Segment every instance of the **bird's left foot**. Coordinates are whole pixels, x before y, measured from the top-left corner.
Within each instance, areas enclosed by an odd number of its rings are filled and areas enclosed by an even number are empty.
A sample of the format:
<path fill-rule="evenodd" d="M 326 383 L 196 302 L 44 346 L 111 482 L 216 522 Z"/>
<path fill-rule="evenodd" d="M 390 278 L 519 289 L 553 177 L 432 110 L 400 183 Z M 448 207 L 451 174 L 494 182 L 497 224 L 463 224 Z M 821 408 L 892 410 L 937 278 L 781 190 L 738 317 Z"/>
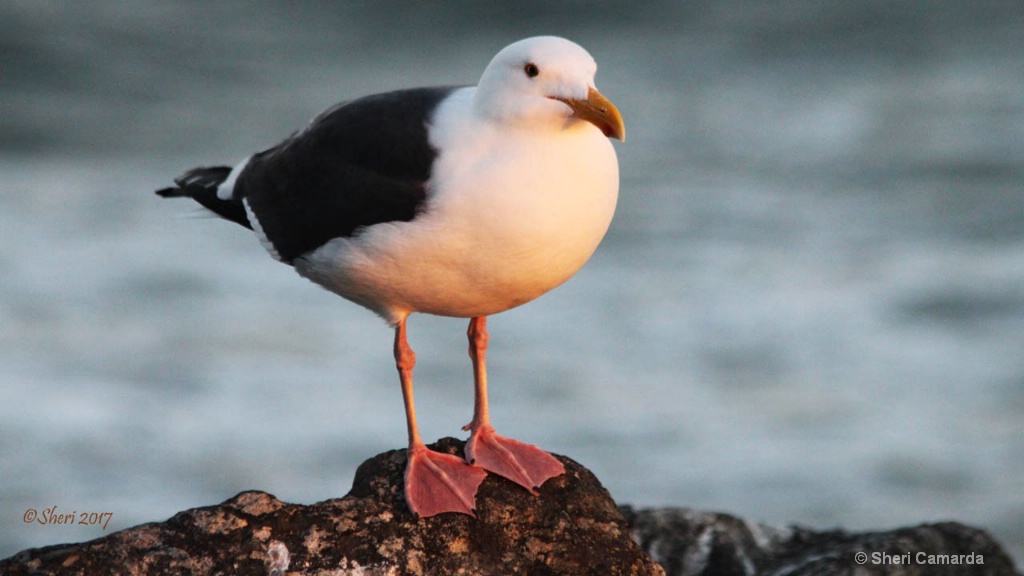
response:
<path fill-rule="evenodd" d="M 565 472 L 564 465 L 548 453 L 533 445 L 498 435 L 490 425 L 474 427 L 465 448 L 466 461 L 473 465 L 478 466 L 508 479 L 528 489 L 532 494 L 537 495 L 536 489 L 549 479 Z"/>
<path fill-rule="evenodd" d="M 486 472 L 479 468 L 467 465 L 461 458 L 431 450 L 420 444 L 409 447 L 407 466 L 405 476 L 405 490 L 406 500 L 410 510 L 420 518 L 424 518 L 447 512 L 463 513 L 475 517 L 475 495 L 480 484 L 486 476 Z"/>

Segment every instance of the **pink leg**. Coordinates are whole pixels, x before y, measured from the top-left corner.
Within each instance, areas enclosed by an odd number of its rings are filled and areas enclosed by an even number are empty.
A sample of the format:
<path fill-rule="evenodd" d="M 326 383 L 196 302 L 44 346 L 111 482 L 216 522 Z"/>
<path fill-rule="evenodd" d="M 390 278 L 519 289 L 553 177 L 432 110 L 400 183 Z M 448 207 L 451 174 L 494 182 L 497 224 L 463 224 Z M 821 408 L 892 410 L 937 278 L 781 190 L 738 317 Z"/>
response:
<path fill-rule="evenodd" d="M 475 403 L 473 420 L 463 429 L 472 431 L 464 452 L 469 462 L 518 483 L 536 495 L 535 489 L 551 478 L 564 473 L 564 465 L 551 455 L 535 446 L 497 435 L 490 423 L 487 394 L 486 357 L 489 335 L 486 329 L 486 317 L 474 317 L 470 322 L 467 334 L 470 342 L 469 353 L 473 363 L 475 386 Z"/>
<path fill-rule="evenodd" d="M 408 460 L 405 476 L 405 491 L 407 504 L 413 513 L 420 517 L 427 517 L 446 512 L 464 513 L 474 516 L 476 490 L 487 474 L 484 470 L 468 465 L 458 457 L 429 450 L 421 440 L 416 421 L 413 391 L 413 370 L 416 358 L 406 339 L 405 318 L 396 327 L 394 353 L 402 387 L 409 437 Z"/>

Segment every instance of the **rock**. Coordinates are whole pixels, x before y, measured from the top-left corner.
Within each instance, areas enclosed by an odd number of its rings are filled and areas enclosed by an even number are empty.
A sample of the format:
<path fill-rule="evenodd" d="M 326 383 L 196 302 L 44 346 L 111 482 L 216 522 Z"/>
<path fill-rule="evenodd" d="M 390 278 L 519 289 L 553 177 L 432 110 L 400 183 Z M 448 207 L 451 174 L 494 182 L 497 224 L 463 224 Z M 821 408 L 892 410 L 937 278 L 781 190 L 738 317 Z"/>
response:
<path fill-rule="evenodd" d="M 924 525 L 881 532 L 851 533 L 839 530 L 817 531 L 799 527 L 778 528 L 755 523 L 726 514 L 677 509 L 636 510 L 624 505 L 622 510 L 638 542 L 665 570 L 667 576 L 707 574 L 738 575 L 760 574 L 795 575 L 865 576 L 873 574 L 926 575 L 1017 575 L 1012 560 L 994 539 L 982 530 L 953 522 Z"/>
<path fill-rule="evenodd" d="M 33 574 L 161 574 L 226 574 L 421 575 L 474 574 L 587 575 L 660 575 L 664 573 L 631 538 L 630 528 L 608 493 L 588 470 L 568 458 L 560 457 L 567 474 L 547 481 L 537 497 L 503 478 L 489 475 L 477 494 L 477 518 L 450 513 L 418 521 L 406 507 L 402 491 L 406 452 L 397 449 L 370 459 L 358 468 L 351 492 L 343 498 L 307 506 L 285 503 L 264 492 L 244 492 L 220 505 L 183 511 L 165 522 L 140 525 L 84 544 L 62 545 L 24 551 L 0 563 L 0 573 L 11 576 Z M 446 438 L 432 448 L 461 455 L 464 442 Z"/>
<path fill-rule="evenodd" d="M 617 506 L 590 471 L 562 456 L 567 473 L 544 484 L 539 498 L 493 474 L 484 481 L 477 496 L 478 518 L 449 514 L 417 521 L 406 508 L 402 494 L 405 450 L 395 450 L 374 457 L 359 467 L 349 495 L 309 506 L 285 503 L 264 492 L 245 492 L 219 505 L 184 511 L 164 522 L 139 525 L 94 541 L 26 550 L 0 562 L 0 574 L 15 576 L 32 574 L 205 575 L 222 574 L 355 576 L 481 574 L 575 575 L 792 574 L 1014 574 L 1012 561 L 984 531 L 954 523 L 936 524 L 876 533 L 817 532 L 799 527 L 773 528 L 727 515 L 679 509 L 637 510 Z M 919 551 L 927 558 L 972 560 L 975 564 L 917 564 Z M 433 446 L 447 453 L 461 453 L 464 442 L 446 438 Z M 872 554 L 887 555 L 889 563 L 873 563 Z M 858 551 L 866 554 L 865 564 L 855 562 Z"/>

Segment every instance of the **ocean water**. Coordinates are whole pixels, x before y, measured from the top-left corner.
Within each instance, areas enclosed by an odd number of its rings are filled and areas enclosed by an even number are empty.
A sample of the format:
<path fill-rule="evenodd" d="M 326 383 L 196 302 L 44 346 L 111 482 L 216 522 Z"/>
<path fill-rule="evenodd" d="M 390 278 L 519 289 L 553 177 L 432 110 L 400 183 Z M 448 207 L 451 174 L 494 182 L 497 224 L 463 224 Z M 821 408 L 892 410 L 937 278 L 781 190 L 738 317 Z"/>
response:
<path fill-rule="evenodd" d="M 360 461 L 406 441 L 389 329 L 374 315 L 306 282 L 268 257 L 248 231 L 207 216 L 186 202 L 160 201 L 151 192 L 195 165 L 232 163 L 280 139 L 336 101 L 397 87 L 474 82 L 494 52 L 513 40 L 542 33 L 562 34 L 586 47 L 599 62 L 598 87 L 623 111 L 630 138 L 618 147 L 622 182 L 618 213 L 607 238 L 590 263 L 563 288 L 490 321 L 493 418 L 499 431 L 572 457 L 592 469 L 620 503 L 720 510 L 771 523 L 868 529 L 954 519 L 987 528 L 1021 561 L 1024 554 L 1024 40 L 1019 2 L 750 2 L 740 0 L 556 9 L 529 1 L 508 9 L 453 3 L 423 9 L 384 3 L 345 7 L 105 2 L 8 2 L 0 6 L 0 428 L 0 558 L 24 548 L 89 539 L 258 488 L 297 503 L 343 496 Z M 417 356 L 417 406 L 424 437 L 460 436 L 473 406 L 463 320 L 414 316 L 408 328 Z M 108 526 L 40 525 L 25 518 L 56 506 L 56 513 L 111 513 Z"/>

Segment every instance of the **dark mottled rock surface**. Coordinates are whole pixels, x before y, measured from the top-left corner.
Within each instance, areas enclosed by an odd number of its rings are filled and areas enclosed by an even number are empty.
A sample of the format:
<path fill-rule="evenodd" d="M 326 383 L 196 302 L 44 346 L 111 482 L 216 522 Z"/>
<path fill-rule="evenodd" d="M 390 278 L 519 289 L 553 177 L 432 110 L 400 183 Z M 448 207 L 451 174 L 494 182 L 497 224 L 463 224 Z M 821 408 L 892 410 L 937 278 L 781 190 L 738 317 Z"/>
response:
<path fill-rule="evenodd" d="M 538 497 L 504 479 L 490 475 L 481 486 L 477 496 L 477 519 L 454 513 L 418 520 L 406 508 L 402 491 L 406 452 L 397 449 L 366 461 L 357 471 L 351 492 L 343 498 L 307 506 L 283 503 L 265 492 L 245 492 L 220 505 L 183 511 L 165 522 L 137 526 L 91 542 L 28 550 L 0 563 L 1 574 L 270 574 L 394 575 L 498 574 L 563 575 L 659 575 L 663 572 L 630 537 L 630 528 L 608 493 L 588 470 L 565 457 L 566 474 L 545 483 Z M 463 442 L 446 438 L 432 447 L 447 452 L 461 454 Z"/>
<path fill-rule="evenodd" d="M 489 475 L 477 495 L 478 518 L 451 514 L 417 521 L 406 508 L 401 491 L 406 452 L 398 449 L 372 458 L 360 467 L 348 496 L 307 506 L 284 503 L 264 492 L 244 492 L 222 504 L 181 512 L 165 522 L 140 525 L 94 541 L 26 550 L 0 562 L 0 574 L 12 576 L 34 574 L 166 574 L 377 575 L 520 574 L 537 575 L 828 574 L 1014 574 L 1011 560 L 985 532 L 952 522 L 876 533 L 817 532 L 801 528 L 772 528 L 726 515 L 679 509 L 639 510 L 617 506 L 590 471 L 562 456 L 568 474 L 545 483 L 538 499 L 504 479 Z M 919 551 L 930 557 L 982 558 L 985 564 L 916 564 Z M 461 453 L 463 442 L 445 438 L 434 447 L 450 453 Z M 874 564 L 872 554 L 909 559 L 910 564 Z M 867 555 L 864 564 L 856 562 L 859 551 Z"/>
<path fill-rule="evenodd" d="M 1017 575 L 1011 559 L 994 539 L 982 530 L 954 522 L 923 525 L 880 532 L 850 533 L 842 530 L 816 531 L 799 527 L 778 528 L 752 522 L 726 514 L 680 509 L 635 510 L 624 505 L 621 509 L 633 529 L 634 538 L 665 569 L 667 576 L 696 575 L 800 575 L 861 576 L 886 574 L 907 576 L 918 575 Z"/>

